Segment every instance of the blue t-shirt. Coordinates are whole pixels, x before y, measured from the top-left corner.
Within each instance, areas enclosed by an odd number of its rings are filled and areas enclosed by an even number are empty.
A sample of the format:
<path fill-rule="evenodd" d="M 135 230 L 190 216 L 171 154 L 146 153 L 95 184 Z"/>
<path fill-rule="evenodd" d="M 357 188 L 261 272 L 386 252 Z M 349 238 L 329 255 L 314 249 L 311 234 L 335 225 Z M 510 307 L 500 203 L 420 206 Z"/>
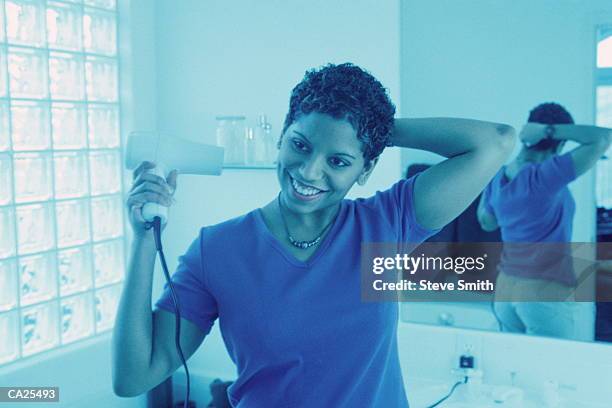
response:
<path fill-rule="evenodd" d="M 575 203 L 567 185 L 577 177 L 570 152 L 562 155 L 556 155 L 539 163 L 526 164 L 510 181 L 505 174 L 505 166 L 498 172 L 483 191 L 483 204 L 487 211 L 495 216 L 501 231 L 502 241 L 508 243 L 532 243 L 536 242 L 555 243 L 567 243 L 571 241 L 573 219 L 575 211 Z M 524 246 L 510 244 L 503 247 L 506 256 L 502 256 L 502 270 L 507 273 L 518 276 L 545 278 L 573 285 L 574 279 L 569 257 L 553 259 L 552 252 L 564 253 L 565 249 L 557 245 Z M 506 254 L 507 250 L 515 253 L 511 255 Z M 540 260 L 533 260 L 539 255 Z"/>
<path fill-rule="evenodd" d="M 238 377 L 227 391 L 234 407 L 408 407 L 400 368 L 396 335 L 398 320 L 398 304 L 393 302 L 365 303 L 360 299 L 360 247 L 362 242 L 422 242 L 434 232 L 420 227 L 415 218 L 412 195 L 415 178 L 400 181 L 387 190 L 366 199 L 343 200 L 335 222 L 315 253 L 305 262 L 298 260 L 279 243 L 267 227 L 259 209 L 214 226 L 202 228 L 199 235 L 179 261 L 173 280 L 180 302 L 182 315 L 208 333 L 217 317 L 226 348 L 237 367 Z M 172 312 L 174 308 L 167 285 L 156 307 Z"/>

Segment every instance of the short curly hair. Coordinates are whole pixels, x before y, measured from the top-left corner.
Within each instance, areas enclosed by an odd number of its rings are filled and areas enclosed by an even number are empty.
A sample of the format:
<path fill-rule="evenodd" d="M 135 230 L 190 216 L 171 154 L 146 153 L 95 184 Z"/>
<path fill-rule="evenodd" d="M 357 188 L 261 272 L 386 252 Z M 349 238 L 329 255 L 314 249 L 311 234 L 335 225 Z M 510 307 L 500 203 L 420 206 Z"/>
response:
<path fill-rule="evenodd" d="M 337 119 L 345 119 L 357 130 L 357 137 L 363 144 L 363 153 L 366 163 L 380 155 L 385 147 L 389 145 L 395 111 L 395 107 L 388 96 L 387 91 L 378 80 L 369 73 L 352 63 L 344 63 L 339 65 L 329 64 L 319 68 L 307 71 L 302 81 L 293 88 L 290 98 L 289 110 L 285 118 L 283 129 L 283 134 L 291 124 L 302 116 L 314 112 L 327 114 Z"/>
<path fill-rule="evenodd" d="M 571 115 L 562 105 L 552 102 L 540 104 L 530 111 L 528 119 L 528 122 L 552 125 L 559 124 L 574 124 L 574 121 Z M 556 140 L 544 139 L 529 148 L 531 149 L 540 151 L 549 150 L 556 150 L 562 142 L 561 140 Z"/>

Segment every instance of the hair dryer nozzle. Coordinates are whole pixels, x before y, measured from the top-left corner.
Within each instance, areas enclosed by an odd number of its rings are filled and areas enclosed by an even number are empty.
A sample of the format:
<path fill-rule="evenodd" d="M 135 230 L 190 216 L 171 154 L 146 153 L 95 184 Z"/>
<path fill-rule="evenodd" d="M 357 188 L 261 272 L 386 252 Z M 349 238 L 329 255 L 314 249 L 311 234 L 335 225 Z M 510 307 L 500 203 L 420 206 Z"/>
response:
<path fill-rule="evenodd" d="M 184 174 L 213 175 L 220 175 L 222 171 L 224 151 L 222 147 L 199 143 L 155 132 L 131 132 L 128 138 L 126 153 L 126 168 L 133 169 L 144 161 L 150 161 L 164 166 L 169 171 L 175 169 Z"/>

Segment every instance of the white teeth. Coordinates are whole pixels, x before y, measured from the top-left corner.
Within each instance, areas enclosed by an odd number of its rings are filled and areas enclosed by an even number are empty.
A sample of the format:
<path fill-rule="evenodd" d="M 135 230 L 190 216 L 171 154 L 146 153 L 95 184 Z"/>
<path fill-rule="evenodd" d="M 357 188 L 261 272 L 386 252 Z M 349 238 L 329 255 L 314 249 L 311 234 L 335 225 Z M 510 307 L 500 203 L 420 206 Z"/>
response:
<path fill-rule="evenodd" d="M 303 185 L 295 180 L 295 179 L 291 178 L 291 181 L 294 188 L 298 193 L 302 195 L 309 196 L 315 195 L 321 192 L 323 191 L 312 187 L 308 187 Z"/>

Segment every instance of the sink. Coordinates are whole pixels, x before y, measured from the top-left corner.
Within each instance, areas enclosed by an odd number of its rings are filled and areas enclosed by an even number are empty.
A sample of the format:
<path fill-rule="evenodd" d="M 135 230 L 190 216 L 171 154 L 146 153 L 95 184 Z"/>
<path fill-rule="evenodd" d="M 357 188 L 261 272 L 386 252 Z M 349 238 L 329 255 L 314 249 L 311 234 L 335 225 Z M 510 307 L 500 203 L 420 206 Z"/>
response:
<path fill-rule="evenodd" d="M 494 389 L 499 388 L 499 386 L 487 384 L 482 384 L 482 394 L 477 398 L 469 398 L 465 385 L 459 385 L 451 397 L 435 408 L 540 408 L 544 406 L 539 396 L 531 392 L 525 392 L 523 400 L 520 403 L 509 401 L 505 403 L 496 403 L 491 396 Z M 446 382 L 439 380 L 416 378 L 405 378 L 405 386 L 409 403 L 411 408 L 426 408 L 438 401 L 448 394 L 454 382 L 450 381 Z M 574 401 L 568 398 L 564 398 L 558 408 L 604 408 L 604 405 Z"/>

